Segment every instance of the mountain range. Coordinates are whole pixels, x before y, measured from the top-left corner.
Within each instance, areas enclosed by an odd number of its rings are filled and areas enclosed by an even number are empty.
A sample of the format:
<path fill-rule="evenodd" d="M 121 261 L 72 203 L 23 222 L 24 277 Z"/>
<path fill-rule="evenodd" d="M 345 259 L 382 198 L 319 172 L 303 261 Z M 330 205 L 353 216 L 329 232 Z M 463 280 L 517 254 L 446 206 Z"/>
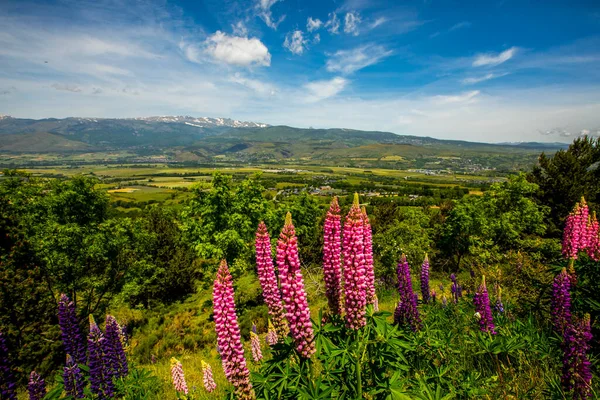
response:
<path fill-rule="evenodd" d="M 23 119 L 0 115 L 0 153 L 56 153 L 61 154 L 126 151 L 132 154 L 164 154 L 174 161 L 208 161 L 215 158 L 241 161 L 314 160 L 323 162 L 340 159 L 374 161 L 402 161 L 441 157 L 478 158 L 482 153 L 508 156 L 512 154 L 538 154 L 542 151 L 553 152 L 567 145 L 560 143 L 515 143 L 495 144 L 450 140 L 443 140 L 420 136 L 400 135 L 388 132 L 341 129 L 327 129 L 297 128 L 286 126 L 272 126 L 262 123 L 241 121 L 225 118 L 217 118 L 181 116 L 159 116 L 139 118 L 105 118 Z"/>

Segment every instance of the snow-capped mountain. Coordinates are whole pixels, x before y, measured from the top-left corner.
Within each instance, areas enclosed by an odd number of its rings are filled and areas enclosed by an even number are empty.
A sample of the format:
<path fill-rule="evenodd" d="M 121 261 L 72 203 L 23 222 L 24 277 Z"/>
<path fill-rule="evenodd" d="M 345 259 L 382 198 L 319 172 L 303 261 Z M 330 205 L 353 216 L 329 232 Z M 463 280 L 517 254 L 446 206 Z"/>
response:
<path fill-rule="evenodd" d="M 136 120 L 159 122 L 182 123 L 192 126 L 203 127 L 213 127 L 217 126 L 224 127 L 232 127 L 236 128 L 240 127 L 245 128 L 249 127 L 254 128 L 260 127 L 261 128 L 269 126 L 269 125 L 262 123 L 235 120 L 228 118 L 195 117 L 187 116 L 154 116 L 150 117 L 143 117 L 133 118 Z"/>

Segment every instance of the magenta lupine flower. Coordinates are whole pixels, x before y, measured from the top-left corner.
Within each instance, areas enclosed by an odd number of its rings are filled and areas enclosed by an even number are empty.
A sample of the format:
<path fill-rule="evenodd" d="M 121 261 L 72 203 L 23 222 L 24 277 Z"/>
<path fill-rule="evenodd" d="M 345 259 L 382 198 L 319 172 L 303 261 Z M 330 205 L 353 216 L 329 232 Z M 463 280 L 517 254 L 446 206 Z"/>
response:
<path fill-rule="evenodd" d="M 44 379 L 36 372 L 32 371 L 28 382 L 28 386 L 29 400 L 42 400 L 46 393 L 46 384 Z"/>
<path fill-rule="evenodd" d="M 366 287 L 366 275 L 364 241 L 364 229 L 363 218 L 359 203 L 358 194 L 355 193 L 353 203 L 347 216 L 345 221 L 343 235 L 344 277 L 346 323 L 348 328 L 357 330 L 366 324 L 365 311 L 367 302 Z"/>
<path fill-rule="evenodd" d="M 214 317 L 218 346 L 222 360 L 223 367 L 227 380 L 234 385 L 237 398 L 242 399 L 254 399 L 254 394 L 250 380 L 249 373 L 246 363 L 237 316 L 235 310 L 234 294 L 232 278 L 225 260 L 222 260 L 219 267 L 214 283 L 213 292 L 213 299 Z"/>
<path fill-rule="evenodd" d="M 71 301 L 67 295 L 61 293 L 58 306 L 58 318 L 61 331 L 61 335 L 65 352 L 73 357 L 78 364 L 86 364 L 86 350 L 84 345 L 84 341 L 77 318 L 75 305 L 73 301 Z"/>
<path fill-rule="evenodd" d="M 435 289 L 432 289 L 430 295 L 431 299 L 433 303 L 436 303 L 436 297 L 437 295 Z"/>
<path fill-rule="evenodd" d="M 489 296 L 485 280 L 485 276 L 482 276 L 482 282 L 475 294 L 473 299 L 476 311 L 479 315 L 479 320 L 480 330 L 483 332 L 488 332 L 492 334 L 496 334 L 495 327 L 493 322 L 493 318 L 490 305 Z"/>
<path fill-rule="evenodd" d="M 409 265 L 405 255 L 403 253 L 401 259 L 397 267 L 398 291 L 400 296 L 400 300 L 394 312 L 394 323 L 403 326 L 408 326 L 411 330 L 416 331 L 420 328 L 421 321 L 417 305 L 417 296 L 413 291 Z"/>
<path fill-rule="evenodd" d="M 272 258 L 271 245 L 269 234 L 266 225 L 261 220 L 256 233 L 255 251 L 258 276 L 263 292 L 263 297 L 268 309 L 269 314 L 278 333 L 278 337 L 283 338 L 288 335 L 288 328 L 283 307 Z"/>
<path fill-rule="evenodd" d="M 551 311 L 552 323 L 555 331 L 563 336 L 567 327 L 572 324 L 571 311 L 571 299 L 570 292 L 571 280 L 566 268 L 563 268 L 561 272 L 556 276 L 553 282 L 553 287 L 551 303 Z"/>
<path fill-rule="evenodd" d="M 173 384 L 176 391 L 188 395 L 188 387 L 186 382 L 184 373 L 183 368 L 181 362 L 173 357 L 171 359 L 171 375 Z"/>
<path fill-rule="evenodd" d="M 79 399 L 84 398 L 84 389 L 85 383 L 83 375 L 81 370 L 78 365 L 75 361 L 71 356 L 67 354 L 66 359 L 66 364 L 63 370 L 63 376 L 64 390 L 67 395 L 73 398 Z"/>
<path fill-rule="evenodd" d="M 312 354 L 316 351 L 313 341 L 313 331 L 307 299 L 299 260 L 297 244 L 297 239 L 292 221 L 291 215 L 288 211 L 277 245 L 277 262 L 280 278 L 282 295 L 291 334 L 294 339 L 297 351 L 305 358 L 310 358 Z"/>
<path fill-rule="evenodd" d="M 363 232 L 364 236 L 363 245 L 364 243 L 365 274 L 366 296 L 367 304 L 372 304 L 376 295 L 375 284 L 375 279 L 373 259 L 372 236 L 372 230 L 369 218 L 364 205 L 361 209 L 363 218 Z"/>
<path fill-rule="evenodd" d="M 201 363 L 203 374 L 203 382 L 204 386 L 207 391 L 207 392 L 212 393 L 216 388 L 216 383 L 215 383 L 213 375 L 211 365 L 202 360 Z"/>
<path fill-rule="evenodd" d="M 426 253 L 421 269 L 420 281 L 421 285 L 421 291 L 424 303 L 428 303 L 430 299 L 429 271 L 430 266 L 429 261 L 427 254 Z"/>
<path fill-rule="evenodd" d="M 600 261 L 600 234 L 599 225 L 595 211 L 590 218 L 587 229 L 589 238 L 587 252 L 590 258 L 597 262 Z"/>
<path fill-rule="evenodd" d="M 562 249 L 563 257 L 571 259 L 577 259 L 579 251 L 587 249 L 590 239 L 590 232 L 588 228 L 589 209 L 583 197 L 582 196 L 581 202 L 576 204 L 574 209 L 565 220 L 565 226 L 563 234 Z"/>
<path fill-rule="evenodd" d="M 337 197 L 333 197 L 324 224 L 323 270 L 326 289 L 326 296 L 328 300 L 329 309 L 332 314 L 342 315 L 341 282 L 341 222 L 340 209 Z"/>
<path fill-rule="evenodd" d="M 275 328 L 270 319 L 268 322 L 268 329 L 266 337 L 266 343 L 270 346 L 271 346 L 275 345 L 278 341 L 278 336 Z"/>
<path fill-rule="evenodd" d="M 3 333 L 0 331 L 0 399 L 17 400 L 16 391 L 16 383 L 9 360 L 8 347 Z"/>
<path fill-rule="evenodd" d="M 592 377 L 591 368 L 591 364 L 587 355 L 590 349 L 590 343 L 592 339 L 589 313 L 582 318 L 576 320 L 574 324 L 569 324 L 565 331 L 562 345 L 564 354 L 563 357 L 563 367 L 561 379 L 564 391 L 567 392 L 573 391 L 573 399 L 585 399 L 591 397 L 591 381 Z"/>

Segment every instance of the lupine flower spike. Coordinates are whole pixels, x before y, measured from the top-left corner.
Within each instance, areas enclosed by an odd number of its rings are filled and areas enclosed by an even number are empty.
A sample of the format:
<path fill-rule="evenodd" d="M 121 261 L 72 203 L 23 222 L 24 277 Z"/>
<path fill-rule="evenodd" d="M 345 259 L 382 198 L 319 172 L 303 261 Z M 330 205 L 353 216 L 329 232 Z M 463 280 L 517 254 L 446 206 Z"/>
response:
<path fill-rule="evenodd" d="M 111 376 L 118 377 L 125 377 L 128 372 L 128 365 L 121 338 L 122 334 L 122 329 L 114 317 L 107 314 L 105 326 L 105 336 L 104 345 L 105 359 L 104 361 L 108 372 Z"/>
<path fill-rule="evenodd" d="M 255 250 L 258 276 L 263 292 L 263 298 L 268 308 L 269 314 L 278 333 L 278 337 L 283 338 L 288 334 L 289 330 L 285 318 L 285 314 L 274 268 L 271 249 L 270 237 L 266 225 L 261 220 L 256 233 Z"/>
<path fill-rule="evenodd" d="M 212 393 L 216 388 L 216 383 L 215 383 L 213 375 L 211 365 L 202 360 L 201 364 L 203 373 L 203 382 L 204 386 L 207 391 L 207 392 Z"/>
<path fill-rule="evenodd" d="M 346 324 L 348 328 L 356 330 L 362 327 L 366 324 L 365 311 L 367 300 L 365 256 L 364 243 L 364 231 L 363 216 L 359 204 L 358 194 L 355 193 L 353 203 L 347 216 L 345 221 L 343 235 L 344 277 Z"/>
<path fill-rule="evenodd" d="M 58 315 L 59 325 L 61 329 L 61 335 L 65 352 L 73 357 L 78 364 L 86 364 L 86 353 L 83 336 L 81 332 L 76 314 L 76 310 L 74 302 L 70 300 L 68 296 L 64 294 L 61 294 L 58 306 Z"/>
<path fill-rule="evenodd" d="M 502 289 L 498 284 L 497 286 L 497 293 L 495 307 L 494 307 L 497 312 L 502 313 L 504 312 L 504 307 L 501 296 L 502 296 Z"/>
<path fill-rule="evenodd" d="M 566 329 L 571 323 L 571 306 L 570 285 L 571 278 L 564 267 L 561 272 L 554 279 L 553 284 L 551 306 L 551 314 L 552 322 L 555 332 L 564 335 Z"/>
<path fill-rule="evenodd" d="M 105 352 L 106 346 L 106 339 L 94 319 L 92 315 L 89 316 L 90 330 L 88 337 L 88 344 L 90 381 L 92 392 L 101 398 L 114 396 L 114 385 L 112 380 L 113 374 L 108 362 L 108 358 Z"/>
<path fill-rule="evenodd" d="M 367 304 L 372 304 L 376 295 L 375 284 L 375 279 L 373 259 L 372 236 L 372 231 L 370 222 L 364 205 L 361 209 L 363 220 L 363 233 L 364 237 L 363 241 L 364 245 L 365 273 L 366 296 Z"/>
<path fill-rule="evenodd" d="M 487 332 L 492 334 L 496 334 L 495 327 L 493 321 L 493 317 L 491 311 L 489 297 L 487 287 L 486 288 L 485 276 L 483 276 L 481 284 L 477 290 L 474 296 L 474 303 L 476 311 L 479 315 L 479 320 L 480 330 L 483 332 Z"/>
<path fill-rule="evenodd" d="M 585 399 L 591 397 L 591 381 L 592 377 L 591 368 L 591 364 L 588 358 L 587 354 L 590 348 L 590 342 L 592 338 L 589 313 L 582 318 L 577 320 L 566 328 L 563 340 L 563 353 L 564 351 L 562 383 L 564 391 L 567 392 L 573 391 L 573 399 Z"/>
<path fill-rule="evenodd" d="M 28 382 L 28 386 L 29 400 L 42 400 L 46 394 L 46 384 L 44 379 L 36 372 L 32 371 Z"/>
<path fill-rule="evenodd" d="M 184 373 L 183 368 L 181 362 L 173 357 L 171 360 L 171 375 L 174 387 L 176 391 L 188 395 L 188 387 L 186 382 Z"/>
<path fill-rule="evenodd" d="M 398 290 L 400 296 L 400 300 L 394 313 L 394 322 L 399 325 L 408 326 L 411 330 L 416 331 L 420 328 L 421 321 L 417 305 L 417 296 L 413 291 L 409 265 L 405 255 L 403 254 L 397 268 Z"/>
<path fill-rule="evenodd" d="M 64 387 L 65 393 L 69 396 L 73 398 L 79 399 L 84 398 L 84 389 L 85 383 L 83 375 L 78 365 L 75 361 L 71 356 L 67 354 L 66 359 L 66 364 L 63 370 L 63 377 Z"/>
<path fill-rule="evenodd" d="M 455 274 L 454 273 L 450 275 L 451 282 L 452 280 L 451 291 L 452 297 L 455 304 L 457 303 L 460 296 L 459 291 L 460 291 L 460 287 L 458 284 L 457 279 Z"/>
<path fill-rule="evenodd" d="M 313 341 L 313 330 L 310 315 L 298 253 L 297 243 L 297 239 L 292 221 L 291 215 L 288 211 L 277 245 L 277 263 L 280 275 L 281 289 L 287 317 L 291 334 L 294 339 L 297 351 L 305 358 L 310 358 L 312 354 L 316 351 Z"/>
<path fill-rule="evenodd" d="M 588 245 L 587 252 L 590 258 L 597 262 L 600 261 L 600 232 L 599 225 L 595 211 L 590 218 L 588 225 L 588 232 L 589 240 Z"/>
<path fill-rule="evenodd" d="M 17 399 L 16 392 L 16 382 L 13 374 L 11 370 L 9 361 L 8 356 L 8 349 L 5 338 L 2 332 L 0 330 L 0 399 L 15 400 Z"/>
<path fill-rule="evenodd" d="M 253 324 L 252 329 L 250 333 L 251 339 L 251 350 L 253 359 L 256 363 L 261 361 L 263 357 L 261 349 L 260 340 L 256 330 L 256 326 L 257 325 Z"/>
<path fill-rule="evenodd" d="M 270 319 L 268 322 L 268 329 L 266 337 L 266 341 L 269 346 L 273 346 L 274 345 L 278 342 L 278 338 L 276 330 L 274 326 L 271 321 Z"/>
<path fill-rule="evenodd" d="M 577 259 L 580 250 L 588 250 L 591 239 L 591 224 L 589 224 L 589 209 L 583 197 L 582 196 L 581 202 L 576 204 L 574 209 L 565 220 L 565 226 L 563 234 L 562 251 L 564 257 L 570 259 Z"/>
<path fill-rule="evenodd" d="M 434 303 L 436 303 L 436 297 L 437 295 L 435 289 L 432 289 L 430 294 L 431 300 Z"/>
<path fill-rule="evenodd" d="M 423 301 L 424 303 L 428 303 L 430 299 L 429 271 L 430 266 L 429 261 L 427 254 L 425 256 L 421 269 L 421 274 L 420 278 L 421 282 L 421 290 Z"/>
<path fill-rule="evenodd" d="M 373 302 L 373 308 L 375 312 L 379 311 L 379 307 L 378 298 L 376 294 L 375 294 Z"/>
<path fill-rule="evenodd" d="M 337 197 L 333 197 L 324 224 L 323 270 L 326 289 L 326 295 L 328 302 L 330 312 L 335 315 L 342 315 L 341 282 L 341 222 L 340 209 Z"/>
<path fill-rule="evenodd" d="M 225 260 L 222 260 L 220 264 L 214 284 L 213 291 L 213 296 L 214 318 L 218 345 L 226 378 L 234 385 L 237 398 L 244 400 L 255 398 L 249 376 L 249 371 L 246 364 L 237 317 L 235 310 L 234 295 L 232 278 Z"/>

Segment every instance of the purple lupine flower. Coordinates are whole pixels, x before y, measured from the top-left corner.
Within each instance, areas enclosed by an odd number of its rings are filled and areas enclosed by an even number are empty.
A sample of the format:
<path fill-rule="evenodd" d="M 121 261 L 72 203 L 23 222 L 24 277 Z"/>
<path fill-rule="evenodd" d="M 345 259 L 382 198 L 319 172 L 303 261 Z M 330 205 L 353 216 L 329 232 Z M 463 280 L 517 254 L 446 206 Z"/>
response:
<path fill-rule="evenodd" d="M 570 294 L 571 278 L 564 267 L 561 272 L 556 276 L 553 282 L 553 286 L 551 304 L 551 312 L 552 322 L 555 332 L 564 335 L 565 330 L 571 323 L 571 298 Z"/>
<path fill-rule="evenodd" d="M 456 275 L 454 273 L 450 275 L 451 282 L 452 280 L 451 291 L 452 296 L 454 304 L 458 303 L 460 287 L 458 283 Z"/>
<path fill-rule="evenodd" d="M 29 400 L 42 400 L 46 393 L 46 384 L 44 379 L 36 372 L 32 371 L 28 382 L 28 386 Z"/>
<path fill-rule="evenodd" d="M 103 346 L 104 346 L 105 360 L 104 360 L 108 374 L 112 377 L 125 377 L 128 373 L 128 368 L 127 359 L 123 348 L 122 337 L 122 329 L 114 317 L 108 314 L 106 317 L 104 341 Z"/>
<path fill-rule="evenodd" d="M 74 302 L 70 300 L 68 296 L 64 294 L 61 294 L 58 306 L 58 315 L 59 325 L 61 329 L 61 335 L 65 352 L 73 357 L 78 364 L 86 364 L 86 352 L 84 344 L 84 338 L 81 332 L 76 313 L 76 308 Z"/>
<path fill-rule="evenodd" d="M 266 341 L 269 346 L 271 346 L 275 345 L 278 341 L 277 331 L 271 321 L 270 319 L 268 322 L 268 329 L 266 337 Z"/>
<path fill-rule="evenodd" d="M 443 293 L 444 291 L 444 287 L 443 283 L 440 283 L 439 286 L 440 292 Z"/>
<path fill-rule="evenodd" d="M 157 363 L 157 359 L 155 355 L 153 353 L 151 356 L 150 362 L 151 360 L 151 364 L 153 364 L 153 365 Z"/>
<path fill-rule="evenodd" d="M 223 367 L 227 380 L 234 385 L 237 398 L 245 400 L 255 398 L 250 379 L 250 374 L 246 363 L 237 316 L 235 310 L 234 294 L 232 278 L 225 260 L 222 260 L 219 267 L 214 283 L 213 292 L 213 301 L 215 328 L 216 329 L 218 346 L 222 360 Z"/>
<path fill-rule="evenodd" d="M 316 350 L 313 340 L 313 330 L 310 318 L 310 313 L 302 275 L 298 253 L 297 240 L 291 214 L 288 212 L 279 238 L 277 244 L 277 264 L 280 276 L 281 288 L 282 295 L 291 334 L 294 339 L 297 351 L 305 358 L 309 358 Z"/>
<path fill-rule="evenodd" d="M 363 218 L 359 203 L 358 193 L 355 193 L 353 203 L 347 216 L 345 221 L 343 233 L 344 284 L 345 300 L 346 324 L 348 328 L 356 330 L 362 327 L 366 324 L 365 311 L 367 302 L 366 289 L 366 277 L 364 243 L 364 229 Z"/>
<path fill-rule="evenodd" d="M 215 383 L 213 375 L 211 366 L 203 360 L 202 360 L 201 364 L 203 373 L 203 382 L 204 386 L 207 391 L 207 392 L 212 393 L 216 388 L 216 383 Z"/>
<path fill-rule="evenodd" d="M 590 349 L 590 343 L 592 339 L 589 313 L 582 318 L 575 320 L 575 323 L 569 324 L 565 330 L 563 340 L 563 366 L 561 379 L 564 391 L 567 392 L 573 391 L 573 399 L 586 399 L 591 397 L 591 381 L 592 377 L 591 368 L 591 364 L 587 355 Z"/>
<path fill-rule="evenodd" d="M 285 320 L 285 314 L 274 268 L 271 249 L 270 237 L 266 225 L 261 220 L 256 233 L 255 252 L 258 276 L 263 292 L 263 297 L 268 309 L 269 314 L 277 331 L 279 338 L 283 339 L 289 332 L 288 326 Z"/>
<path fill-rule="evenodd" d="M 367 304 L 373 304 L 376 295 L 375 284 L 375 278 L 373 258 L 372 233 L 372 230 L 369 218 L 364 205 L 361 209 L 363 220 L 363 236 L 365 271 L 365 291 Z"/>
<path fill-rule="evenodd" d="M 482 282 L 475 294 L 473 299 L 476 310 L 480 317 L 479 320 L 480 330 L 483 332 L 487 332 L 492 334 L 496 334 L 495 328 L 492 315 L 487 287 L 486 288 L 485 276 L 482 276 Z"/>
<path fill-rule="evenodd" d="M 416 331 L 420 328 L 421 322 L 419 312 L 417 306 L 417 296 L 413 291 L 409 265 L 405 255 L 403 254 L 397 267 L 398 289 L 400 300 L 394 313 L 394 323 L 403 326 L 408 326 L 411 330 Z"/>
<path fill-rule="evenodd" d="M 187 396 L 189 392 L 181 362 L 173 357 L 171 359 L 171 375 L 173 384 L 176 392 L 183 393 Z"/>
<path fill-rule="evenodd" d="M 424 303 L 428 303 L 430 299 L 430 295 L 429 272 L 429 267 L 430 269 L 429 260 L 426 253 L 421 269 L 421 273 L 420 278 L 422 298 Z"/>
<path fill-rule="evenodd" d="M 324 224 L 323 270 L 326 289 L 326 296 L 328 300 L 329 309 L 333 315 L 342 315 L 341 274 L 341 222 L 340 209 L 337 197 L 333 197 Z"/>
<path fill-rule="evenodd" d="M 92 315 L 89 316 L 90 330 L 88 337 L 88 351 L 89 355 L 88 364 L 89 368 L 91 389 L 93 393 L 102 398 L 114 397 L 114 385 L 112 380 L 113 376 L 112 372 L 108 363 L 108 358 L 105 352 L 106 343 L 106 339 L 94 319 Z"/>
<path fill-rule="evenodd" d="M 78 365 L 75 361 L 71 356 L 67 354 L 66 359 L 66 364 L 63 370 L 63 381 L 65 393 L 69 396 L 73 398 L 79 399 L 84 398 L 84 389 L 85 383 L 83 375 Z"/>
<path fill-rule="evenodd" d="M 502 290 L 500 286 L 501 285 L 496 284 L 496 302 L 494 308 L 498 313 L 504 313 L 504 307 L 501 296 L 502 296 Z"/>
<path fill-rule="evenodd" d="M 8 400 L 17 400 L 16 391 L 16 384 L 13 373 L 11 369 L 9 360 L 8 347 L 3 333 L 0 330 L 0 398 Z"/>

